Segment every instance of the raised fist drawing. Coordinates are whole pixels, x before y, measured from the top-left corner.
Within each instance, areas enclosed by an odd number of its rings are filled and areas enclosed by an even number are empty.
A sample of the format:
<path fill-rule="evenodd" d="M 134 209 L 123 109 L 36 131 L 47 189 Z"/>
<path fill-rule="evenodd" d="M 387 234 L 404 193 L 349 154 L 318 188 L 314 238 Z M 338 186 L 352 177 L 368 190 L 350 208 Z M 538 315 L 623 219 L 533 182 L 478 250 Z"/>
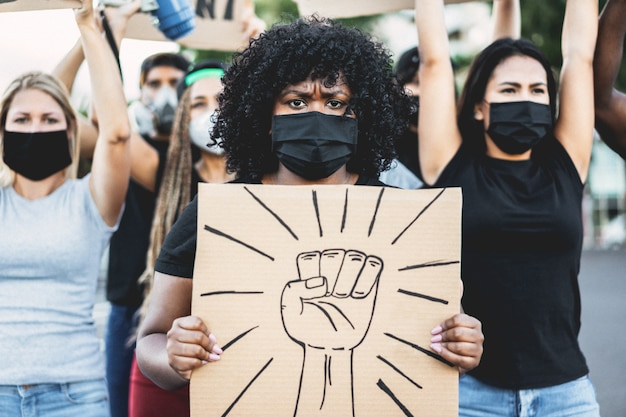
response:
<path fill-rule="evenodd" d="M 281 313 L 284 329 L 291 339 L 303 347 L 303 362 L 298 394 L 294 417 L 354 417 L 352 369 L 353 349 L 363 341 L 368 331 L 373 315 L 380 276 L 383 268 L 383 261 L 375 256 L 368 256 L 357 250 L 328 249 L 321 252 L 316 251 L 300 253 L 297 257 L 299 279 L 287 283 L 283 289 L 281 300 Z"/>
<path fill-rule="evenodd" d="M 355 348 L 366 336 L 373 314 L 379 279 L 383 268 L 383 261 L 375 256 L 368 256 L 356 250 L 328 249 L 321 252 L 315 251 L 298 254 L 297 261 L 299 279 L 287 283 L 283 290 L 281 300 L 281 309 L 284 328 L 291 339 L 302 345 L 320 349 L 349 350 Z"/>

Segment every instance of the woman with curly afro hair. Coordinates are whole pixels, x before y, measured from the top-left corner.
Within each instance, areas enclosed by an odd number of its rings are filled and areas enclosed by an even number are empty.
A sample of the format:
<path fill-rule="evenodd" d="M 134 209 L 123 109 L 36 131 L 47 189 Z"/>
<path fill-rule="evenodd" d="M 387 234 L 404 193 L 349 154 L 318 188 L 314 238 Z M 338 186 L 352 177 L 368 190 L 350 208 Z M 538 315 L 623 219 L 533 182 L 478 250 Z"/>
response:
<path fill-rule="evenodd" d="M 372 41 L 369 36 L 354 28 L 348 28 L 329 20 L 312 17 L 307 19 L 300 19 L 294 23 L 276 26 L 253 41 L 248 49 L 235 55 L 231 70 L 223 77 L 224 90 L 219 98 L 220 108 L 215 136 L 220 137 L 228 155 L 228 167 L 242 177 L 257 180 L 279 170 L 279 160 L 272 149 L 272 118 L 276 100 L 287 87 L 305 82 L 316 83 L 329 90 L 343 85 L 350 90 L 349 100 L 331 104 L 335 114 L 347 117 L 356 117 L 358 125 L 358 137 L 356 149 L 347 162 L 347 172 L 377 178 L 379 173 L 389 168 L 394 156 L 394 140 L 407 129 L 410 112 L 410 103 L 400 84 L 392 77 L 392 61 L 388 51 L 379 43 Z M 290 105 L 299 112 L 312 111 L 304 99 Z"/>
<path fill-rule="evenodd" d="M 411 111 L 409 99 L 392 75 L 390 55 L 381 45 L 359 30 L 344 27 L 330 20 L 314 17 L 300 19 L 293 23 L 277 25 L 250 42 L 248 48 L 234 56 L 233 63 L 223 77 L 223 90 L 218 98 L 219 106 L 213 138 L 225 148 L 228 168 L 236 173 L 240 183 L 292 185 L 325 184 L 350 184 L 386 186 L 377 179 L 378 174 L 388 167 L 394 156 L 394 139 L 406 129 Z M 195 258 L 198 204 L 195 198 L 183 212 L 166 238 L 156 262 L 151 301 L 138 335 L 137 360 L 142 372 L 162 388 L 175 389 L 188 384 L 192 370 L 218 360 L 222 352 L 216 338 L 201 319 L 191 315 L 192 281 Z M 482 351 L 482 333 L 478 320 L 464 314 L 457 314 L 433 330 L 433 350 L 462 370 L 472 369 L 478 364 Z"/>

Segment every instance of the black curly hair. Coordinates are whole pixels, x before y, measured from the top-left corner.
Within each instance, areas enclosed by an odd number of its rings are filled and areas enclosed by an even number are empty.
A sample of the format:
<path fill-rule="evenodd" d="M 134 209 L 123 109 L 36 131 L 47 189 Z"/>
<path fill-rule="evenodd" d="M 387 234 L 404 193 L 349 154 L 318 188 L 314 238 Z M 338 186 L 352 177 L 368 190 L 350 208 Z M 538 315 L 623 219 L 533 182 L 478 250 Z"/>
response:
<path fill-rule="evenodd" d="M 257 179 L 278 169 L 278 160 L 272 151 L 270 132 L 275 99 L 285 87 L 310 79 L 324 81 L 325 86 L 333 86 L 341 76 L 353 93 L 345 114 L 357 114 L 359 136 L 356 152 L 347 163 L 347 171 L 374 176 L 389 168 L 395 153 L 395 140 L 407 129 L 412 104 L 393 75 L 391 55 L 381 44 L 373 40 L 371 36 L 355 28 L 350 28 L 330 19 L 312 16 L 289 23 L 276 24 L 257 38 L 251 40 L 247 48 L 233 55 L 233 63 L 223 78 L 223 91 L 218 98 L 219 108 L 213 136 L 222 142 L 228 157 L 227 168 L 241 177 Z"/>

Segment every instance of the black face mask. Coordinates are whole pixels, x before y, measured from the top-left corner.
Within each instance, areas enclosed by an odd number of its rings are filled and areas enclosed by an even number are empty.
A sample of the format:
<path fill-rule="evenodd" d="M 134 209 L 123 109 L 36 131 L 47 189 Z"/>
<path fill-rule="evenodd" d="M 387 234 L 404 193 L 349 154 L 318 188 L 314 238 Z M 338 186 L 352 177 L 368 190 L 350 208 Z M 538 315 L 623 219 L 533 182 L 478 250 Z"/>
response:
<path fill-rule="evenodd" d="M 288 169 L 300 177 L 310 180 L 318 180 L 330 176 L 348 161 L 355 151 L 358 139 L 358 123 L 356 119 L 339 116 L 329 115 L 318 112 L 308 112 L 304 113 L 274 116 L 272 123 L 272 148 L 281 163 Z"/>
<path fill-rule="evenodd" d="M 508 154 L 515 155 L 524 153 L 533 147 L 551 131 L 552 125 L 552 117 L 549 105 L 526 101 L 515 102 L 490 103 L 490 120 L 487 132 L 498 148 Z"/>
<path fill-rule="evenodd" d="M 69 142 L 66 130 L 46 132 L 32 132 L 26 133 L 5 131 L 3 137 L 3 159 L 7 166 L 17 173 L 34 181 L 39 181 L 69 166 L 72 161 L 69 148 Z"/>

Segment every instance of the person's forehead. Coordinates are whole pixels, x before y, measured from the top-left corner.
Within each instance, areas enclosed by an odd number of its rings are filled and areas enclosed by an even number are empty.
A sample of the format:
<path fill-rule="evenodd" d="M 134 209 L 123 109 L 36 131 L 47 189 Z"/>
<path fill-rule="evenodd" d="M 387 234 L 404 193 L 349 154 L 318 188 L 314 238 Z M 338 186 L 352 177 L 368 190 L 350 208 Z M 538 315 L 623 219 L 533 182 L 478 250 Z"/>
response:
<path fill-rule="evenodd" d="M 184 75 L 184 71 L 183 71 L 178 68 L 171 66 L 164 65 L 160 65 L 152 68 L 147 72 L 146 77 L 146 81 L 150 80 L 159 79 L 164 79 L 175 78 L 180 79 Z"/>
<path fill-rule="evenodd" d="M 528 56 L 515 55 L 505 59 L 495 67 L 490 77 L 490 81 L 498 83 L 507 81 L 514 82 L 526 81 L 537 82 L 546 82 L 547 78 L 546 72 L 540 62 L 533 58 Z"/>
<path fill-rule="evenodd" d="M 191 85 L 191 98 L 202 96 L 215 96 L 220 92 L 222 88 L 222 84 L 220 79 L 218 78 L 207 77 L 196 81 Z"/>
<path fill-rule="evenodd" d="M 62 107 L 56 99 L 46 92 L 35 88 L 29 88 L 17 92 L 12 101 L 8 112 L 25 112 L 36 111 L 44 113 L 63 113 Z"/>

